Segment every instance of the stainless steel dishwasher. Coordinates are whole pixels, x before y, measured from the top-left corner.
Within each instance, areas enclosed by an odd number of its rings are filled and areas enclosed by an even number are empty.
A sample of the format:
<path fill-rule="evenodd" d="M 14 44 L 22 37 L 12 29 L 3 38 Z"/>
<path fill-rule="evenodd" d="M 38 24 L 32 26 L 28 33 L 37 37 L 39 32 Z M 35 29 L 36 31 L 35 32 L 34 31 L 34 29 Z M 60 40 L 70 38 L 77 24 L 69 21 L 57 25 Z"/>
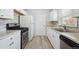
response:
<path fill-rule="evenodd" d="M 79 44 L 75 43 L 75 42 L 68 38 L 63 35 L 60 35 L 60 48 L 63 49 L 79 49 Z"/>

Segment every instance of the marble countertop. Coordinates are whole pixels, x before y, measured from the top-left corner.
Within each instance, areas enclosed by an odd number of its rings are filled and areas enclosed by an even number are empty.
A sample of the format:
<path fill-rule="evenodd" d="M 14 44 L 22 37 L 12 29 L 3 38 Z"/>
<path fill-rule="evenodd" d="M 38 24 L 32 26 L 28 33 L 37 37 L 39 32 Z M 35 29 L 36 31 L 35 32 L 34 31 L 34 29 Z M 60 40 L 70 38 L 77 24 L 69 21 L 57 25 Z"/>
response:
<path fill-rule="evenodd" d="M 7 30 L 5 31 L 1 31 L 0 34 L 0 39 L 2 39 L 11 35 L 16 32 L 20 32 L 20 30 Z"/>
<path fill-rule="evenodd" d="M 59 33 L 64 36 L 77 43 L 78 45 L 79 43 L 79 33 L 70 33 L 66 32 L 68 33 L 64 32 Z"/>
<path fill-rule="evenodd" d="M 54 29 L 55 28 L 57 27 L 50 27 L 50 29 L 57 31 L 59 34 L 64 36 L 75 42 L 79 44 L 79 32 L 61 32 Z"/>

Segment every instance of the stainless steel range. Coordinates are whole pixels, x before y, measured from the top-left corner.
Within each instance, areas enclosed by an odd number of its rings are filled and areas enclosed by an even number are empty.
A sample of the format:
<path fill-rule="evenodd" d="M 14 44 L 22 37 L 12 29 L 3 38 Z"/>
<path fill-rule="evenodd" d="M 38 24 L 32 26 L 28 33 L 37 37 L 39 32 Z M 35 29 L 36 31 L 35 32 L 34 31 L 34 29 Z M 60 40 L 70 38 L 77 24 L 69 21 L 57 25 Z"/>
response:
<path fill-rule="evenodd" d="M 28 31 L 29 31 L 27 27 L 20 27 L 20 25 L 16 23 L 10 23 L 6 24 L 7 31 L 8 30 L 21 30 L 21 49 L 25 48 L 26 45 L 28 41 Z"/>

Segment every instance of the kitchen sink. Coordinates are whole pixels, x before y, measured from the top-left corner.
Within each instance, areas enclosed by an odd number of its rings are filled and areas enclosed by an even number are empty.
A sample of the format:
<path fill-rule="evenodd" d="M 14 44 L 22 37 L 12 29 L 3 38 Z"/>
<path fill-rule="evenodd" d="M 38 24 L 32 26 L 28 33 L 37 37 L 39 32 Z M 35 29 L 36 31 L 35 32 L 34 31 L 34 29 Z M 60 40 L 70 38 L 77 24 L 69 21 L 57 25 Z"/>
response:
<path fill-rule="evenodd" d="M 67 32 L 63 29 L 61 29 L 59 28 L 60 29 L 55 28 L 56 31 L 63 32 Z"/>
<path fill-rule="evenodd" d="M 77 33 L 79 32 L 79 30 L 75 29 L 77 30 L 70 29 L 66 30 L 62 28 L 53 28 L 57 31 L 62 32 L 66 32 Z"/>

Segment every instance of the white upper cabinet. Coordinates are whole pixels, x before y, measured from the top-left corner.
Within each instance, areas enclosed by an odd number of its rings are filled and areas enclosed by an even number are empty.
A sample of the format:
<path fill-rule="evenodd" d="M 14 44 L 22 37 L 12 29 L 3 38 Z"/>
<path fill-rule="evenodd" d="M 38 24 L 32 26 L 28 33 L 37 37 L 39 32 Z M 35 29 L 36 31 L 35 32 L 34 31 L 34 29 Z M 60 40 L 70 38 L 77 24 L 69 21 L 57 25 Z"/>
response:
<path fill-rule="evenodd" d="M 61 9 L 60 13 L 61 11 L 61 17 L 67 17 L 72 16 L 72 9 Z"/>
<path fill-rule="evenodd" d="M 0 9 L 0 18 L 5 19 L 13 19 L 14 17 L 14 13 L 13 9 Z"/>
<path fill-rule="evenodd" d="M 79 9 L 59 9 L 58 13 L 58 17 L 59 25 L 62 25 L 63 24 L 63 20 L 73 17 L 79 17 Z"/>
<path fill-rule="evenodd" d="M 61 25 L 62 25 L 62 23 L 64 19 L 64 18 L 68 17 L 72 17 L 73 16 L 73 12 L 72 9 L 59 9 L 58 12 L 58 24 Z"/>
<path fill-rule="evenodd" d="M 62 25 L 62 18 L 61 15 L 62 17 L 61 10 L 61 9 L 59 9 L 58 12 L 58 25 Z"/>
<path fill-rule="evenodd" d="M 52 10 L 49 15 L 49 21 L 58 21 L 58 16 L 57 18 L 58 13 L 57 10 Z"/>
<path fill-rule="evenodd" d="M 61 13 L 61 17 L 71 17 L 69 16 L 74 17 L 79 17 L 79 9 L 61 9 L 60 11 Z"/>
<path fill-rule="evenodd" d="M 79 17 L 79 9 L 72 9 L 73 17 Z"/>
<path fill-rule="evenodd" d="M 0 19 L 14 19 L 14 14 L 15 10 L 19 15 L 26 15 L 26 11 L 22 9 L 0 9 Z"/>

